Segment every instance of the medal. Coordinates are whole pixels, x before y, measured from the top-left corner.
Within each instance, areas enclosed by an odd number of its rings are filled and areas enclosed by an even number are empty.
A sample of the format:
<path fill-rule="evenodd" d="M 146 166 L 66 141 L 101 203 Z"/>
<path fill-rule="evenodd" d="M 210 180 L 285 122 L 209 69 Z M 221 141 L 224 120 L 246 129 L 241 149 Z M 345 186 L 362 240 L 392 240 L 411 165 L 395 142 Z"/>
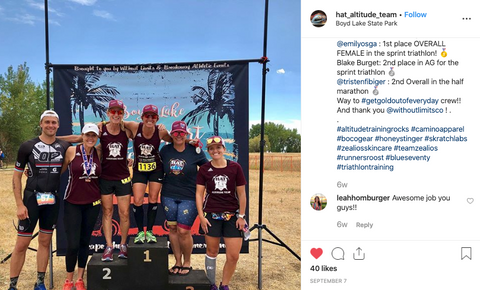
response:
<path fill-rule="evenodd" d="M 375 90 L 374 88 L 373 93 L 374 95 L 378 95 L 379 93 L 379 91 L 377 89 L 378 86 L 375 86 Z"/>
<path fill-rule="evenodd" d="M 441 56 L 445 58 L 447 55 L 446 50 L 445 52 L 446 48 L 443 48 L 443 53 L 442 51 Z"/>
<path fill-rule="evenodd" d="M 395 71 L 394 73 L 393 68 L 392 66 L 390 72 L 389 70 L 389 74 L 392 78 L 395 74 Z"/>
<path fill-rule="evenodd" d="M 196 147 L 196 153 L 199 154 L 201 153 L 201 148 L 200 147 Z"/>
<path fill-rule="evenodd" d="M 87 155 L 85 150 L 84 145 L 81 145 L 81 149 L 82 153 L 83 162 L 86 174 L 87 174 L 87 179 L 86 177 L 85 182 L 91 182 L 91 180 L 90 176 L 93 163 L 93 151 L 91 152 L 89 160 L 87 160 Z M 94 147 L 93 150 L 95 150 Z"/>

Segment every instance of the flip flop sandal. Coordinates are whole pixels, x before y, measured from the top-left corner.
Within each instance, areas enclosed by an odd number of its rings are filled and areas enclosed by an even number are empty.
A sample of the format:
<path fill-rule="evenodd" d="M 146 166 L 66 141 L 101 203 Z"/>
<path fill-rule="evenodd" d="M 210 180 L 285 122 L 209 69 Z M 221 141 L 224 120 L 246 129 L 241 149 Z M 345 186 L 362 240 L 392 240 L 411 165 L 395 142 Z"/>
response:
<path fill-rule="evenodd" d="M 180 270 L 182 270 L 182 267 L 180 266 L 174 266 L 170 269 L 169 270 L 169 275 L 178 275 Z M 177 270 L 177 272 L 174 271 Z"/>
<path fill-rule="evenodd" d="M 181 267 L 180 271 L 178 272 L 178 275 L 182 276 L 186 276 L 186 275 L 190 274 L 191 270 L 192 272 L 192 267 Z M 188 270 L 188 272 L 184 273 L 180 273 L 181 270 L 182 271 L 184 270 Z"/>

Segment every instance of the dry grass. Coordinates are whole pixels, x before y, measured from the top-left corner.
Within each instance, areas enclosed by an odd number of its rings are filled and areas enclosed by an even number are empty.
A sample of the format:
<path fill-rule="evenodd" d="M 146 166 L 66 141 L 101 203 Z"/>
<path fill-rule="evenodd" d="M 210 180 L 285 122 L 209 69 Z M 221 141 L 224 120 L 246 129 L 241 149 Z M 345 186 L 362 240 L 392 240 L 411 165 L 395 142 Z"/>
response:
<path fill-rule="evenodd" d="M 263 214 L 263 224 L 268 226 L 270 230 L 298 254 L 300 253 L 300 172 L 265 171 L 264 179 Z M 300 289 L 300 262 L 284 248 L 264 242 L 263 247 L 263 261 L 262 274 L 263 289 L 274 289 L 283 290 Z M 5 258 L 13 249 L 16 235 L 12 222 L 16 213 L 11 185 L 12 170 L 0 170 L 0 213 L 0 259 Z M 242 254 L 235 274 L 230 285 L 232 290 L 252 290 L 257 289 L 258 275 L 258 242 L 250 242 L 250 254 Z M 249 223 L 253 225 L 258 221 L 259 183 L 258 178 L 258 170 L 251 170 L 249 183 L 250 189 L 250 197 L 249 204 L 250 210 Z M 31 289 L 36 277 L 36 266 L 35 255 L 34 251 L 28 251 L 26 261 L 19 282 L 19 289 Z M 65 276 L 65 270 L 64 257 L 54 256 L 53 262 L 54 268 L 54 281 L 55 289 L 61 289 Z M 0 264 L 0 288 L 7 289 L 9 281 L 9 260 L 4 264 Z M 193 267 L 199 269 L 203 269 L 204 255 L 193 255 Z M 221 268 L 225 260 L 224 255 L 219 255 L 217 266 L 217 277 L 221 277 Z M 262 231 L 263 239 L 274 240 L 265 230 Z M 257 238 L 258 232 L 253 230 L 251 238 Z M 30 246 L 36 247 L 35 239 Z M 170 257 L 170 265 L 174 258 Z"/>

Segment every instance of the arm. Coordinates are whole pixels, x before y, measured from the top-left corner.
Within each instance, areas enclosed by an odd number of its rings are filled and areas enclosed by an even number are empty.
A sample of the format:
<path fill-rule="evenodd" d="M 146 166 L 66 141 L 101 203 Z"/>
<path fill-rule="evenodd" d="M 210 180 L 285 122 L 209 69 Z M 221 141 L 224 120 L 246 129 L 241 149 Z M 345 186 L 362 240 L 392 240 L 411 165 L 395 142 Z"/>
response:
<path fill-rule="evenodd" d="M 123 123 L 126 129 L 130 130 L 132 134 L 132 137 L 134 137 L 138 131 L 139 123 L 134 121 L 123 121 Z"/>
<path fill-rule="evenodd" d="M 19 220 L 23 220 L 29 217 L 28 215 L 28 211 L 23 202 L 22 197 L 22 181 L 21 183 L 23 172 L 15 170 L 13 174 L 12 183 L 15 201 L 17 208 L 17 216 Z"/>
<path fill-rule="evenodd" d="M 245 185 L 241 185 L 243 186 L 238 186 L 236 187 L 238 199 L 239 201 L 239 214 L 245 215 L 246 205 L 246 196 Z M 245 225 L 245 219 L 241 218 L 238 218 L 236 222 L 237 229 L 242 230 L 244 230 L 243 229 Z"/>
<path fill-rule="evenodd" d="M 68 166 L 71 162 L 73 159 L 75 154 L 75 150 L 76 146 L 70 146 L 67 150 L 65 154 L 65 157 L 63 163 L 61 172 L 62 174 L 67 170 Z"/>
<path fill-rule="evenodd" d="M 159 137 L 160 139 L 170 143 L 173 143 L 173 138 L 171 137 L 163 124 L 160 124 L 156 127 L 158 127 L 159 133 Z"/>
<path fill-rule="evenodd" d="M 102 148 L 100 144 L 99 143 L 96 147 L 95 145 L 95 148 L 97 152 L 97 154 L 99 158 L 99 160 L 102 160 Z"/>
<path fill-rule="evenodd" d="M 63 140 L 70 143 L 79 143 L 83 141 L 81 135 L 68 135 L 64 136 L 56 136 L 57 139 Z"/>
<path fill-rule="evenodd" d="M 200 225 L 204 232 L 208 234 L 208 226 L 212 226 L 211 225 L 207 219 L 205 218 L 203 210 L 203 203 L 205 190 L 205 186 L 203 185 L 197 184 L 196 187 L 196 205 L 200 222 Z"/>

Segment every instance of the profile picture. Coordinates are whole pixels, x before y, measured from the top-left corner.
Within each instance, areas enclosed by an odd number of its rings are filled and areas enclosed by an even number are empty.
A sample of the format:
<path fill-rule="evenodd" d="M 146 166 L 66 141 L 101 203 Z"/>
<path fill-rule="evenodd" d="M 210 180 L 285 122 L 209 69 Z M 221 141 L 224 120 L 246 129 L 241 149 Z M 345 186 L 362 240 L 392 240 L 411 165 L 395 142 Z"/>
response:
<path fill-rule="evenodd" d="M 313 12 L 310 17 L 310 20 L 313 26 L 318 27 L 322 27 L 326 24 L 327 20 L 327 16 L 326 15 L 323 11 L 319 10 L 317 10 Z"/>
<path fill-rule="evenodd" d="M 310 200 L 310 204 L 313 209 L 317 211 L 320 211 L 324 209 L 327 205 L 327 198 L 322 194 L 316 194 L 312 196 Z"/>

